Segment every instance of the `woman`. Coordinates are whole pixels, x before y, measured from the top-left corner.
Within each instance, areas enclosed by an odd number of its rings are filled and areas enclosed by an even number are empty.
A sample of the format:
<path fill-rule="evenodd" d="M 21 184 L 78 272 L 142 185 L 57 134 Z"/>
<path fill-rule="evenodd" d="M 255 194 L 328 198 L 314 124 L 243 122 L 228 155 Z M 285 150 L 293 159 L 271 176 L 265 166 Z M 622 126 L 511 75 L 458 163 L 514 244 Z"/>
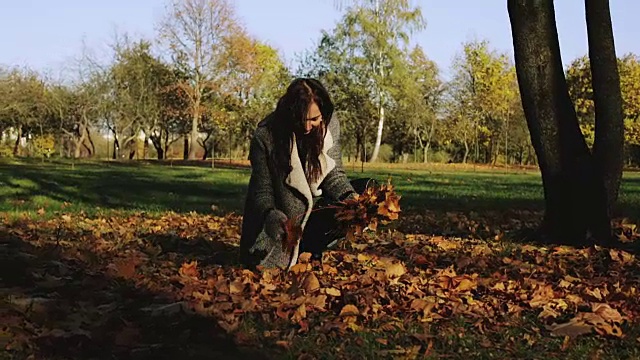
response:
<path fill-rule="evenodd" d="M 288 268 L 296 263 L 299 253 L 308 251 L 318 258 L 329 243 L 344 235 L 335 233 L 335 221 L 331 212 L 312 212 L 315 200 L 322 196 L 325 202 L 340 201 L 355 194 L 354 185 L 362 191 L 363 179 L 352 185 L 342 168 L 340 141 L 340 124 L 333 115 L 334 107 L 327 91 L 317 79 L 299 78 L 292 82 L 279 100 L 275 110 L 259 123 L 251 140 L 249 158 L 252 169 L 245 205 L 240 247 L 241 261 L 244 265 Z M 286 234 L 284 223 L 289 219 L 294 219 L 303 229 L 302 239 L 291 252 L 283 250 L 282 239 Z M 309 223 L 313 225 L 307 231 L 306 227 Z"/>

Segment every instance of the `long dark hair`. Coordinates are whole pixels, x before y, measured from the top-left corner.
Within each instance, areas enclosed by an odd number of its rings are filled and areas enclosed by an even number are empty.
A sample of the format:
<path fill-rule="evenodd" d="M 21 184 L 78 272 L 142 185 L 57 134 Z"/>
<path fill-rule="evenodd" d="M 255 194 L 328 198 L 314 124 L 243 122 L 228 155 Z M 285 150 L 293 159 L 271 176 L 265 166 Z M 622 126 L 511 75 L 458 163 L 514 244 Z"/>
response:
<path fill-rule="evenodd" d="M 272 133 L 274 144 L 273 159 L 278 173 L 284 178 L 291 172 L 291 156 L 294 132 L 296 136 L 296 140 L 300 148 L 305 151 L 299 152 L 302 161 L 305 166 L 307 181 L 316 181 L 321 173 L 319 157 L 323 147 L 325 135 L 334 110 L 334 106 L 326 89 L 318 79 L 308 78 L 297 78 L 291 82 L 283 96 L 279 100 L 271 120 L 267 125 Z M 322 115 L 322 125 L 313 129 L 311 133 L 305 136 L 301 136 L 306 123 L 309 106 L 315 101 Z"/>

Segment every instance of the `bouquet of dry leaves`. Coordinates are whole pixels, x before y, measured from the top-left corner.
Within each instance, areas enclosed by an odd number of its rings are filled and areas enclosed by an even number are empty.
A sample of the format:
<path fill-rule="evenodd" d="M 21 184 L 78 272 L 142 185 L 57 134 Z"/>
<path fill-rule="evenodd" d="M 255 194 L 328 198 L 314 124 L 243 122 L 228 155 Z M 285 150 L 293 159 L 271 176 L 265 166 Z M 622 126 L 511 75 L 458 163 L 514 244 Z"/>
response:
<path fill-rule="evenodd" d="M 355 196 L 329 206 L 328 207 L 336 209 L 335 217 L 338 223 L 338 228 L 337 230 L 345 234 L 348 241 L 352 241 L 356 235 L 361 235 L 365 228 L 376 231 L 379 225 L 385 225 L 393 221 L 398 219 L 400 211 L 399 199 L 402 197 L 396 193 L 390 178 L 385 184 L 368 186 L 362 194 L 356 194 Z M 293 218 L 286 221 L 286 235 L 283 239 L 283 249 L 293 249 L 302 235 L 302 230 L 298 224 L 297 219 Z"/>
<path fill-rule="evenodd" d="M 390 179 L 385 184 L 368 186 L 363 193 L 334 205 L 337 209 L 336 218 L 343 231 L 346 231 L 347 240 L 353 240 L 354 237 L 361 234 L 365 228 L 376 231 L 379 224 L 385 225 L 393 221 L 398 219 L 400 208 L 399 201 L 401 197 L 395 191 Z"/>

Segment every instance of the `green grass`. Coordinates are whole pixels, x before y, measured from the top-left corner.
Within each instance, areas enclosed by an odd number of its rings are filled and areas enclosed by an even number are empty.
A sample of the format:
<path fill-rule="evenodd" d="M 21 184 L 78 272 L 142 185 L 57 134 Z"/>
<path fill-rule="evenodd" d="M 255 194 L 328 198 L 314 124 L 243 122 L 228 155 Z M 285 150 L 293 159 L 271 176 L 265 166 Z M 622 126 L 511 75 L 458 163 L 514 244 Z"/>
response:
<path fill-rule="evenodd" d="M 61 210 L 72 212 L 84 211 L 87 215 L 106 210 L 128 211 L 145 211 L 153 213 L 169 211 L 184 212 L 196 211 L 210 213 L 212 204 L 218 206 L 220 212 L 239 211 L 242 207 L 242 200 L 249 174 L 247 170 L 213 169 L 193 167 L 179 167 L 139 164 L 127 164 L 111 162 L 90 162 L 73 164 L 69 162 L 39 163 L 20 162 L 22 163 L 0 163 L 0 211 L 10 212 L 16 214 L 34 212 L 43 207 L 48 213 Z"/>
<path fill-rule="evenodd" d="M 31 214 L 44 207 L 47 215 L 57 211 L 95 213 L 102 211 L 144 211 L 155 213 L 168 211 L 212 213 L 212 205 L 216 204 L 219 213 L 242 212 L 245 191 L 250 173 L 249 169 L 229 168 L 212 168 L 203 166 L 176 166 L 137 162 L 128 163 L 101 161 L 80 162 L 60 161 L 43 163 L 39 161 L 2 161 L 0 165 L 0 211 L 18 215 L 26 213 Z M 384 182 L 389 176 L 403 198 L 402 203 L 405 210 L 476 211 L 518 209 L 543 210 L 543 192 L 539 173 L 534 171 L 515 171 L 507 173 L 503 170 L 455 171 L 439 170 L 407 170 L 379 167 L 360 172 L 358 168 L 347 167 L 349 178 L 372 177 Z M 635 218 L 640 217 L 640 173 L 625 173 L 621 189 L 620 210 L 623 215 Z"/>

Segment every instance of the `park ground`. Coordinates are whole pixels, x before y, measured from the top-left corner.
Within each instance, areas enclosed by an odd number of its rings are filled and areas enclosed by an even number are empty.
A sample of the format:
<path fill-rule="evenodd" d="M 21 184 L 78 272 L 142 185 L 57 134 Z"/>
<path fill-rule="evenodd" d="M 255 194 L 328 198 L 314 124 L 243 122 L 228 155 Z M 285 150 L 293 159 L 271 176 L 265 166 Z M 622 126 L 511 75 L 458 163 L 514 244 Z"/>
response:
<path fill-rule="evenodd" d="M 639 296 L 640 278 L 635 225 L 640 217 L 640 173 L 625 172 L 615 226 L 621 242 L 618 248 L 574 248 L 525 241 L 542 217 L 543 197 L 539 173 L 534 169 L 447 165 L 417 166 L 346 164 L 349 177 L 373 177 L 383 181 L 390 179 L 401 198 L 402 212 L 398 221 L 325 254 L 322 264 L 301 257 L 301 264 L 287 272 L 278 270 L 248 271 L 237 264 L 239 232 L 244 195 L 250 173 L 245 164 L 220 161 L 213 170 L 210 162 L 142 162 L 6 160 L 0 163 L 0 329 L 1 359 L 34 359 L 259 358 L 321 359 L 342 358 L 607 359 L 640 358 Z"/>

